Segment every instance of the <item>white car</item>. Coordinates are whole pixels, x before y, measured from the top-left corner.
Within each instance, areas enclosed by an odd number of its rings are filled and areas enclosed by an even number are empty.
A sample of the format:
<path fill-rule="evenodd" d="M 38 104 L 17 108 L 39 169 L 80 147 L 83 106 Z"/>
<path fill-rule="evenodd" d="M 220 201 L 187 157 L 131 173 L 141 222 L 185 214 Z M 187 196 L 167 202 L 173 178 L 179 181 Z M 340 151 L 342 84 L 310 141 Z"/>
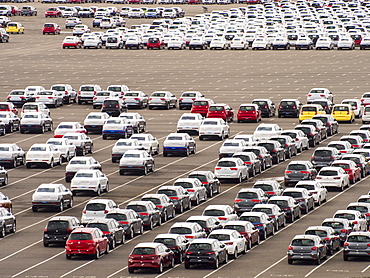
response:
<path fill-rule="evenodd" d="M 224 138 L 228 138 L 230 134 L 230 128 L 227 122 L 220 118 L 208 118 L 210 119 L 205 119 L 202 123 L 199 128 L 199 140 L 204 140 L 204 138 L 209 137 L 217 137 L 221 140 L 224 140 Z"/>
<path fill-rule="evenodd" d="M 230 49 L 234 50 L 235 49 L 239 49 L 244 50 L 248 49 L 248 45 L 249 45 L 248 41 L 246 40 L 244 36 L 235 36 L 230 43 Z"/>
<path fill-rule="evenodd" d="M 243 180 L 248 178 L 248 166 L 239 158 L 221 158 L 218 162 L 216 166 L 214 171 L 215 175 L 218 179 L 235 179 L 240 184 Z"/>
<path fill-rule="evenodd" d="M 144 92 L 140 91 L 129 91 L 131 92 L 126 92 L 122 98 L 126 103 L 128 107 L 133 107 L 144 108 L 148 107 L 148 97 Z"/>
<path fill-rule="evenodd" d="M 128 13 L 128 17 L 131 18 L 144 18 L 145 16 L 145 15 L 144 11 L 140 8 L 131 8 L 129 12 Z"/>
<path fill-rule="evenodd" d="M 210 216 L 217 217 L 220 222 L 221 225 L 224 225 L 229 221 L 239 220 L 237 215 L 229 205 L 208 205 L 204 210 L 202 214 L 204 216 Z"/>
<path fill-rule="evenodd" d="M 316 175 L 316 180 L 326 187 L 331 187 L 338 188 L 342 191 L 343 191 L 345 187 L 348 187 L 350 182 L 349 179 L 349 175 L 340 167 L 332 167 L 329 166 L 321 168 L 317 176 Z"/>
<path fill-rule="evenodd" d="M 7 101 L 10 102 L 11 102 L 17 107 L 21 106 L 25 103 L 29 102 L 32 100 L 34 100 L 34 96 L 35 95 L 27 94 L 25 90 L 12 90 L 7 97 Z"/>
<path fill-rule="evenodd" d="M 117 26 L 116 27 L 116 22 L 113 18 L 107 17 L 103 17 L 101 20 L 100 25 L 100 29 L 105 29 L 116 28 Z"/>
<path fill-rule="evenodd" d="M 54 145 L 46 144 L 33 144 L 30 148 L 26 154 L 26 167 L 29 169 L 33 165 L 45 164 L 51 168 L 53 168 L 55 164 L 56 165 L 61 165 L 62 163 L 62 157 L 61 153 Z"/>
<path fill-rule="evenodd" d="M 234 153 L 239 152 L 244 152 L 242 151 L 246 148 L 246 144 L 244 140 L 240 139 L 226 139 L 220 148 L 219 151 L 219 156 L 220 158 L 225 157 L 231 157 Z"/>
<path fill-rule="evenodd" d="M 144 150 L 144 148 L 140 141 L 139 140 L 130 138 L 131 139 L 119 139 L 112 148 L 112 155 L 111 159 L 113 163 L 115 163 L 119 161 L 126 151 L 131 150 Z"/>
<path fill-rule="evenodd" d="M 70 189 L 74 196 L 80 192 L 92 191 L 96 196 L 100 196 L 101 192 L 109 192 L 109 184 L 108 177 L 99 170 L 97 169 L 90 170 L 84 169 L 79 169 L 71 181 Z"/>
<path fill-rule="evenodd" d="M 85 128 L 87 132 L 92 133 L 96 132 L 101 134 L 103 126 L 110 117 L 106 112 L 90 112 L 86 117 L 84 121 L 84 128 Z"/>
<path fill-rule="evenodd" d="M 150 154 L 158 154 L 159 152 L 159 143 L 157 139 L 151 134 L 149 133 L 145 133 L 147 134 L 133 134 L 131 137 L 131 139 L 136 139 L 140 141 L 146 151 Z"/>
<path fill-rule="evenodd" d="M 308 190 L 312 195 L 316 204 L 319 205 L 327 200 L 327 196 L 328 192 L 326 188 L 319 182 L 315 180 L 313 181 L 299 181 L 296 185 L 295 187 L 298 188 L 304 188 Z"/>
<path fill-rule="evenodd" d="M 81 19 L 80 19 L 77 17 L 70 17 L 66 19 L 65 23 L 65 27 L 66 29 L 71 28 L 71 29 L 75 27 L 75 26 L 80 24 L 82 23 Z"/>
<path fill-rule="evenodd" d="M 206 238 L 206 233 L 202 227 L 197 223 L 191 222 L 177 222 L 171 226 L 168 232 L 170 234 L 179 234 L 185 236 L 186 239 L 190 242 L 196 239 L 202 238 Z"/>
<path fill-rule="evenodd" d="M 252 50 L 263 49 L 263 50 L 267 50 L 271 49 L 271 44 L 267 39 L 266 37 L 258 37 L 256 38 L 255 38 L 252 44 Z"/>
<path fill-rule="evenodd" d="M 4 124 L 5 126 L 6 132 L 10 133 L 16 131 L 20 129 L 20 121 L 19 117 L 12 112 L 8 111 L 10 112 L 1 111 L 3 112 L 0 112 L 0 122 Z"/>
<path fill-rule="evenodd" d="M 355 117 L 359 118 L 362 117 L 362 116 L 364 112 L 364 107 L 361 102 L 360 99 L 345 99 L 343 100 L 342 100 L 341 104 L 348 104 L 352 105 L 352 108 L 355 114 Z"/>
<path fill-rule="evenodd" d="M 35 112 L 41 112 L 45 114 L 50 116 L 50 110 L 44 103 L 40 102 L 41 103 L 33 102 L 27 102 L 29 103 L 25 103 L 22 107 L 21 112 L 22 116 L 24 113 Z"/>
<path fill-rule="evenodd" d="M 125 45 L 125 49 L 130 49 L 134 48 L 138 49 L 142 49 L 144 48 L 142 38 L 141 40 L 141 36 L 133 35 L 134 36 L 129 36 L 126 40 Z"/>
<path fill-rule="evenodd" d="M 100 163 L 92 157 L 90 156 L 88 157 L 75 157 L 71 159 L 66 167 L 65 171 L 65 180 L 66 182 L 70 182 L 78 170 L 83 169 L 97 169 L 102 170 L 102 167 Z"/>
<path fill-rule="evenodd" d="M 172 37 L 168 40 L 167 45 L 168 50 L 174 49 L 178 49 L 181 50 L 186 48 L 186 44 L 184 39 L 181 37 L 179 37 L 175 36 L 177 37 Z"/>
<path fill-rule="evenodd" d="M 334 49 L 334 45 L 333 40 L 329 37 L 320 37 L 316 42 L 315 46 L 316 50 L 320 50 L 323 49 L 332 50 Z"/>
<path fill-rule="evenodd" d="M 90 28 L 86 25 L 82 24 L 77 24 L 79 25 L 75 25 L 73 29 L 73 36 L 80 36 L 84 34 L 84 33 L 88 33 L 90 32 Z"/>
<path fill-rule="evenodd" d="M 281 135 L 282 131 L 282 128 L 277 124 L 260 124 L 255 130 L 253 134 L 254 135 L 258 138 L 261 139 L 268 139 L 274 136 L 278 136 Z"/>
<path fill-rule="evenodd" d="M 197 91 L 186 91 L 182 93 L 179 99 L 179 107 L 180 111 L 182 109 L 191 108 L 194 101 L 194 100 L 203 99 L 204 99 L 204 95 L 201 93 Z"/>
<path fill-rule="evenodd" d="M 168 110 L 172 107 L 176 108 L 177 103 L 177 99 L 175 95 L 174 96 L 171 92 L 165 91 L 154 91 L 149 98 L 149 109 L 158 108 L 162 107 Z"/>
<path fill-rule="evenodd" d="M 257 146 L 257 145 L 260 141 L 255 135 L 251 134 L 239 134 L 234 137 L 234 140 L 244 140 L 247 147 L 248 146 Z"/>
<path fill-rule="evenodd" d="M 230 45 L 228 41 L 222 36 L 218 36 L 213 38 L 209 46 L 210 48 L 210 50 L 217 49 L 223 49 L 221 50 L 229 49 L 230 47 Z"/>
<path fill-rule="evenodd" d="M 246 242 L 246 238 L 239 233 L 238 231 L 231 229 L 218 229 L 213 231 L 209 234 L 208 238 L 215 239 L 219 240 L 221 243 L 225 244 L 229 257 L 235 259 L 237 258 L 239 254 L 245 254 L 247 251 L 248 247 Z"/>
<path fill-rule="evenodd" d="M 20 133 L 25 133 L 26 131 L 31 132 L 35 132 L 33 131 L 39 132 L 43 134 L 46 131 L 52 131 L 53 129 L 53 120 L 47 115 L 41 112 L 30 112 L 22 115 L 22 118 L 20 122 Z"/>
<path fill-rule="evenodd" d="M 66 104 L 76 103 L 77 101 L 77 94 L 76 92 L 70 84 L 54 84 L 56 85 L 52 85 L 50 89 L 51 90 L 57 91 L 62 93 L 63 103 Z"/>
<path fill-rule="evenodd" d="M 24 165 L 25 161 L 25 153 L 22 148 L 20 148 L 17 144 L 13 143 L 7 144 L 9 143 L 3 143 L 1 144 L 0 145 L 0 165 L 8 165 L 12 168 L 18 167 L 16 166 L 19 165 Z"/>
<path fill-rule="evenodd" d="M 37 212 L 39 208 L 51 208 L 49 207 L 55 208 L 60 212 L 64 210 L 64 208 L 71 208 L 73 205 L 73 201 L 72 192 L 66 188 L 63 184 L 41 184 L 36 190 L 32 196 L 32 211 Z"/>
<path fill-rule="evenodd" d="M 65 138 L 51 138 L 46 141 L 46 144 L 50 144 L 55 146 L 61 153 L 63 160 L 63 161 L 67 162 L 71 160 L 72 158 L 76 156 L 76 147 L 69 139 Z"/>
<path fill-rule="evenodd" d="M 360 211 L 352 210 L 338 210 L 334 213 L 333 218 L 336 218 L 345 219 L 349 220 L 353 227 L 353 231 L 367 231 L 367 221 Z"/>
<path fill-rule="evenodd" d="M 89 36 L 89 37 L 85 39 L 83 43 L 83 47 L 84 49 L 91 48 L 95 48 L 97 49 L 102 48 L 102 43 L 101 39 L 96 36 Z"/>
<path fill-rule="evenodd" d="M 348 36 L 344 37 L 340 37 L 337 44 L 337 49 L 340 50 L 344 49 L 353 50 L 355 49 L 355 45 L 353 40 L 350 36 L 346 37 Z"/>
<path fill-rule="evenodd" d="M 95 199 L 88 201 L 88 202 L 82 212 L 81 223 L 82 224 L 86 224 L 90 221 L 94 219 L 100 219 L 105 218 L 106 214 L 115 209 L 119 207 L 117 205 L 113 200 L 107 199 Z"/>
<path fill-rule="evenodd" d="M 65 133 L 62 138 L 66 138 L 70 140 L 76 147 L 76 151 L 77 155 L 83 156 L 87 153 L 93 154 L 93 142 L 86 134 L 82 133 Z"/>
<path fill-rule="evenodd" d="M 134 132 L 138 133 L 145 132 L 146 130 L 146 122 L 145 118 L 138 113 L 134 112 L 124 112 L 119 115 L 120 118 L 125 118 L 129 124 L 130 124 L 133 126 Z"/>
<path fill-rule="evenodd" d="M 201 201 L 206 201 L 207 199 L 207 189 L 205 188 L 200 180 L 196 178 L 178 178 L 173 184 L 173 186 L 180 186 L 187 190 L 189 192 L 190 198 L 194 205 L 198 205 Z"/>
<path fill-rule="evenodd" d="M 202 115 L 198 113 L 184 113 L 180 118 L 177 123 L 177 132 L 181 132 L 194 133 L 198 134 L 199 132 L 200 125 L 201 125 L 204 119 Z"/>
<path fill-rule="evenodd" d="M 189 134 L 185 133 L 170 133 L 167 137 L 163 143 L 163 156 L 166 157 L 170 154 L 182 154 L 186 156 L 188 156 L 191 154 L 195 154 L 196 152 L 196 143 L 195 141 Z"/>
<path fill-rule="evenodd" d="M 45 105 L 53 107 L 58 107 L 63 105 L 63 97 L 62 93 L 57 91 L 51 90 L 45 90 L 40 92 L 36 95 L 35 100 L 37 102 L 43 102 Z"/>
<path fill-rule="evenodd" d="M 119 171 L 120 175 L 123 175 L 128 172 L 140 172 L 144 174 L 142 175 L 147 175 L 149 171 L 150 172 L 154 172 L 155 171 L 155 167 L 154 158 L 144 150 L 127 150 L 123 155 L 120 160 L 119 163 Z"/>
<path fill-rule="evenodd" d="M 330 141 L 327 146 L 328 147 L 332 147 L 337 149 L 342 154 L 352 154 L 354 150 L 350 142 L 346 141 Z M 364 147 L 365 149 L 365 146 Z"/>
<path fill-rule="evenodd" d="M 86 130 L 80 123 L 76 122 L 61 122 L 54 131 L 54 138 L 60 138 L 67 133 L 86 133 Z"/>
<path fill-rule="evenodd" d="M 300 130 L 285 130 L 280 134 L 290 136 L 293 140 L 296 146 L 296 148 L 298 152 L 302 152 L 304 150 L 308 150 L 309 148 L 309 140 L 307 136 Z"/>
<path fill-rule="evenodd" d="M 131 137 L 131 136 L 134 132 L 133 126 L 130 124 L 128 122 L 125 118 L 115 117 L 110 117 L 103 126 L 102 131 L 102 136 L 103 140 L 105 140 L 109 137 L 127 138 Z"/>
<path fill-rule="evenodd" d="M 93 98 L 93 107 L 94 109 L 101 108 L 103 104 L 105 99 L 114 98 L 121 96 L 116 92 L 108 91 L 98 91 Z"/>

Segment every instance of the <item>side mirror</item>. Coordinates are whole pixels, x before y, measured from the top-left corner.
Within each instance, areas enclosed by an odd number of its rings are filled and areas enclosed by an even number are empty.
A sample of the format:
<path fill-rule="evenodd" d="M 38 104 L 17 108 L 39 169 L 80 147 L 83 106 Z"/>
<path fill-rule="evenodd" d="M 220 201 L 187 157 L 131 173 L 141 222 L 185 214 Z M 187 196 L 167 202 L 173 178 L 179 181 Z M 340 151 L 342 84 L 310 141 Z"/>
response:
<path fill-rule="evenodd" d="M 223 248 L 226 246 L 223 244 L 221 244 L 220 247 Z"/>
<path fill-rule="evenodd" d="M 164 250 L 167 252 L 170 252 L 170 249 L 168 248 Z"/>

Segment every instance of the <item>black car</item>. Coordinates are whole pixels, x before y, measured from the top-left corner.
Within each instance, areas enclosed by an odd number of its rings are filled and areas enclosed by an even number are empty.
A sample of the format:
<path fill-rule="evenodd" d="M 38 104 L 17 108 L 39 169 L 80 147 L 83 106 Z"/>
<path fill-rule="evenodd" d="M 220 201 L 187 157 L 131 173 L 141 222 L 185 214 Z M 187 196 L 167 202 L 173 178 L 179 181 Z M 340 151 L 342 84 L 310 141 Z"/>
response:
<path fill-rule="evenodd" d="M 334 134 L 338 133 L 338 122 L 334 119 L 332 115 L 326 115 L 320 114 L 312 117 L 312 119 L 319 120 L 321 120 L 326 127 L 327 129 L 327 136 L 330 136 Z"/>
<path fill-rule="evenodd" d="M 274 204 L 279 206 L 281 210 L 285 212 L 286 218 L 292 223 L 297 219 L 301 217 L 301 208 L 297 201 L 292 197 L 288 196 L 274 196 L 269 199 L 268 204 Z"/>
<path fill-rule="evenodd" d="M 167 195 L 163 194 L 145 194 L 141 199 L 141 201 L 152 201 L 160 211 L 161 216 L 162 218 L 162 222 L 166 222 L 169 218 L 174 218 L 176 214 L 174 205 L 170 198 Z"/>
<path fill-rule="evenodd" d="M 252 152 L 237 152 L 232 155 L 232 157 L 236 158 L 235 157 L 241 158 L 248 168 L 249 176 L 249 177 L 253 177 L 257 174 L 262 172 L 261 162 L 258 158 L 256 154 Z"/>
<path fill-rule="evenodd" d="M 295 143 L 291 137 L 287 135 L 282 135 L 278 136 L 274 136 L 269 139 L 269 140 L 273 140 L 279 142 L 284 149 L 285 154 L 285 158 L 288 159 L 292 157 L 292 156 L 296 156 L 298 152 L 297 147 Z"/>
<path fill-rule="evenodd" d="M 244 152 L 252 152 L 257 155 L 257 156 L 261 163 L 261 169 L 264 170 L 273 165 L 273 160 L 271 155 L 265 147 L 261 146 L 251 146 L 244 149 Z"/>
<path fill-rule="evenodd" d="M 213 230 L 218 229 L 222 229 L 223 227 L 217 217 L 209 216 L 191 216 L 185 221 L 188 222 L 194 222 L 199 224 L 204 230 L 207 234 L 208 236 Z"/>
<path fill-rule="evenodd" d="M 72 231 L 76 228 L 80 227 L 80 221 L 76 217 L 72 216 L 58 216 L 50 219 L 47 224 L 44 230 L 43 239 L 43 243 L 44 247 L 48 247 L 50 243 L 51 244 L 60 244 L 64 246 L 67 239 Z"/>
<path fill-rule="evenodd" d="M 309 101 L 308 104 L 318 104 L 322 106 L 326 113 L 327 114 L 331 114 L 332 109 L 334 104 L 333 104 L 331 100 L 327 99 L 314 99 L 316 100 Z"/>
<path fill-rule="evenodd" d="M 125 233 L 123 228 L 121 224 L 114 219 L 110 218 L 106 218 L 102 219 L 95 219 L 89 222 L 86 226 L 87 227 L 95 228 L 99 228 L 108 239 L 110 247 L 110 249 L 114 249 L 116 246 L 116 244 L 124 244 L 125 240 Z"/>
<path fill-rule="evenodd" d="M 130 209 L 134 210 L 143 221 L 143 224 L 146 229 L 151 230 L 152 230 L 155 225 L 156 225 L 160 226 L 162 223 L 162 219 L 160 215 L 159 209 L 150 201 L 131 201 L 126 207 L 126 209 Z"/>
<path fill-rule="evenodd" d="M 317 175 L 317 171 L 313 164 L 309 161 L 291 161 L 285 170 L 284 181 L 285 186 L 292 186 L 296 185 L 299 181 L 304 180 L 313 180 L 315 179 Z"/>
<path fill-rule="evenodd" d="M 316 169 L 320 169 L 321 167 L 330 166 L 334 160 L 338 160 L 341 159 L 342 155 L 336 148 L 330 147 L 319 147 L 321 148 L 316 148 L 311 158 L 312 163 Z"/>
<path fill-rule="evenodd" d="M 228 263 L 228 253 L 226 248 L 224 244 L 222 244 L 219 240 L 215 239 L 194 239 L 191 243 L 186 251 L 185 260 L 185 268 L 188 269 L 193 265 L 211 265 L 215 269 L 219 268 L 220 263 Z"/>
<path fill-rule="evenodd" d="M 320 135 L 321 140 L 326 139 L 327 137 L 327 128 L 323 123 L 321 120 L 315 119 L 306 119 L 301 122 L 301 125 L 310 125 L 314 126 L 316 130 Z"/>
<path fill-rule="evenodd" d="M 189 245 L 189 241 L 187 240 L 185 236 L 178 234 L 158 234 L 154 240 L 152 241 L 154 242 L 163 244 L 174 252 L 174 257 L 177 263 L 179 263 L 179 264 L 183 262 L 185 256 L 185 252 Z"/>
<path fill-rule="evenodd" d="M 102 106 L 101 112 L 105 112 L 111 116 L 114 117 L 118 117 L 121 113 L 126 112 L 128 112 L 127 104 L 121 99 L 119 98 L 107 98 L 109 99 L 105 99 Z"/>
<path fill-rule="evenodd" d="M 251 102 L 254 104 L 256 104 L 259 106 L 259 110 L 261 110 L 262 116 L 265 117 L 270 117 L 275 116 L 276 108 L 275 109 L 275 104 L 269 99 L 255 99 Z"/>
<path fill-rule="evenodd" d="M 320 135 L 316 130 L 316 129 L 314 126 L 310 125 L 298 125 L 293 129 L 297 130 L 301 130 L 308 138 L 310 147 L 314 147 L 319 144 L 321 140 Z"/>
<path fill-rule="evenodd" d="M 132 239 L 135 235 L 136 234 L 143 234 L 144 230 L 143 229 L 143 221 L 134 210 L 130 209 L 113 209 L 104 217 L 109 218 L 110 218 L 114 219 L 119 222 L 122 226 L 125 234 L 128 239 Z"/>
<path fill-rule="evenodd" d="M 282 101 L 281 99 L 278 109 L 278 117 L 293 116 L 291 117 L 297 118 L 300 116 L 299 115 L 302 104 L 299 100 L 295 99 L 283 99 Z"/>
<path fill-rule="evenodd" d="M 171 200 L 172 201 L 177 212 L 180 213 L 187 209 L 191 209 L 191 204 L 190 195 L 187 191 L 187 190 L 180 186 L 163 186 L 158 189 L 157 194 L 164 194 L 168 196 Z"/>
<path fill-rule="evenodd" d="M 4 207 L 0 207 L 0 238 L 3 237 L 8 233 L 15 233 L 16 231 L 16 217 Z"/>
<path fill-rule="evenodd" d="M 261 140 L 258 144 L 258 146 L 261 146 L 266 148 L 271 155 L 272 157 L 272 162 L 276 164 L 280 163 L 281 161 L 285 161 L 285 153 L 284 149 L 279 142 L 271 140 Z"/>
<path fill-rule="evenodd" d="M 188 178 L 197 178 L 202 182 L 203 186 L 207 189 L 207 193 L 208 197 L 212 197 L 214 195 L 212 194 L 220 193 L 221 191 L 221 184 L 217 177 L 215 176 L 213 172 L 209 171 L 192 171 L 188 176 Z"/>

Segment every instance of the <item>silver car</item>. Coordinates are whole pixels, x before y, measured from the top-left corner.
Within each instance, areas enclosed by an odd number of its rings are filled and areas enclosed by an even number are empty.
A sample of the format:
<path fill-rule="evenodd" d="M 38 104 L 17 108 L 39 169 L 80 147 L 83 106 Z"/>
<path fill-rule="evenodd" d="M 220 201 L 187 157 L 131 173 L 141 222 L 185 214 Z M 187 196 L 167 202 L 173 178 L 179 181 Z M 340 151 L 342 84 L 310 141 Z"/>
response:
<path fill-rule="evenodd" d="M 321 262 L 321 259 L 326 259 L 327 255 L 327 248 L 323 240 L 319 236 L 315 235 L 296 235 L 293 239 L 288 248 L 287 256 L 288 258 L 288 264 L 292 264 L 296 260 L 309 260 L 314 261 L 318 266 Z"/>
<path fill-rule="evenodd" d="M 343 253 L 343 257 L 344 261 L 349 261 L 347 260 L 351 257 L 369 257 L 370 251 L 370 232 L 352 232 L 348 237 L 345 243 L 344 242 Z"/>

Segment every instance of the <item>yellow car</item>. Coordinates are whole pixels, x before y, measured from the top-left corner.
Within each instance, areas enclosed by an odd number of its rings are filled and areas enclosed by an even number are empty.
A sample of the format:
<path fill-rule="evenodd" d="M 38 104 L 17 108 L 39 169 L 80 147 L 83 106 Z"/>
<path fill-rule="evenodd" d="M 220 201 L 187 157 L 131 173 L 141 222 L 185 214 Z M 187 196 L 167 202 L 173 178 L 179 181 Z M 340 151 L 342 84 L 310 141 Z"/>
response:
<path fill-rule="evenodd" d="M 7 24 L 7 25 L 6 31 L 9 33 L 14 33 L 12 34 L 16 33 L 18 34 L 20 33 L 24 34 L 24 27 L 21 23 L 15 22 L 11 22 Z"/>
<path fill-rule="evenodd" d="M 334 105 L 332 109 L 332 115 L 336 121 L 337 120 L 338 122 L 342 122 L 344 121 L 349 122 L 353 122 L 355 119 L 355 113 L 351 104 L 336 104 L 338 105 Z"/>
<path fill-rule="evenodd" d="M 313 104 L 305 104 L 307 105 L 303 105 L 300 112 L 299 119 L 300 122 L 307 119 L 312 119 L 313 116 L 320 114 L 326 114 L 325 110 L 324 109 L 321 105 Z"/>

